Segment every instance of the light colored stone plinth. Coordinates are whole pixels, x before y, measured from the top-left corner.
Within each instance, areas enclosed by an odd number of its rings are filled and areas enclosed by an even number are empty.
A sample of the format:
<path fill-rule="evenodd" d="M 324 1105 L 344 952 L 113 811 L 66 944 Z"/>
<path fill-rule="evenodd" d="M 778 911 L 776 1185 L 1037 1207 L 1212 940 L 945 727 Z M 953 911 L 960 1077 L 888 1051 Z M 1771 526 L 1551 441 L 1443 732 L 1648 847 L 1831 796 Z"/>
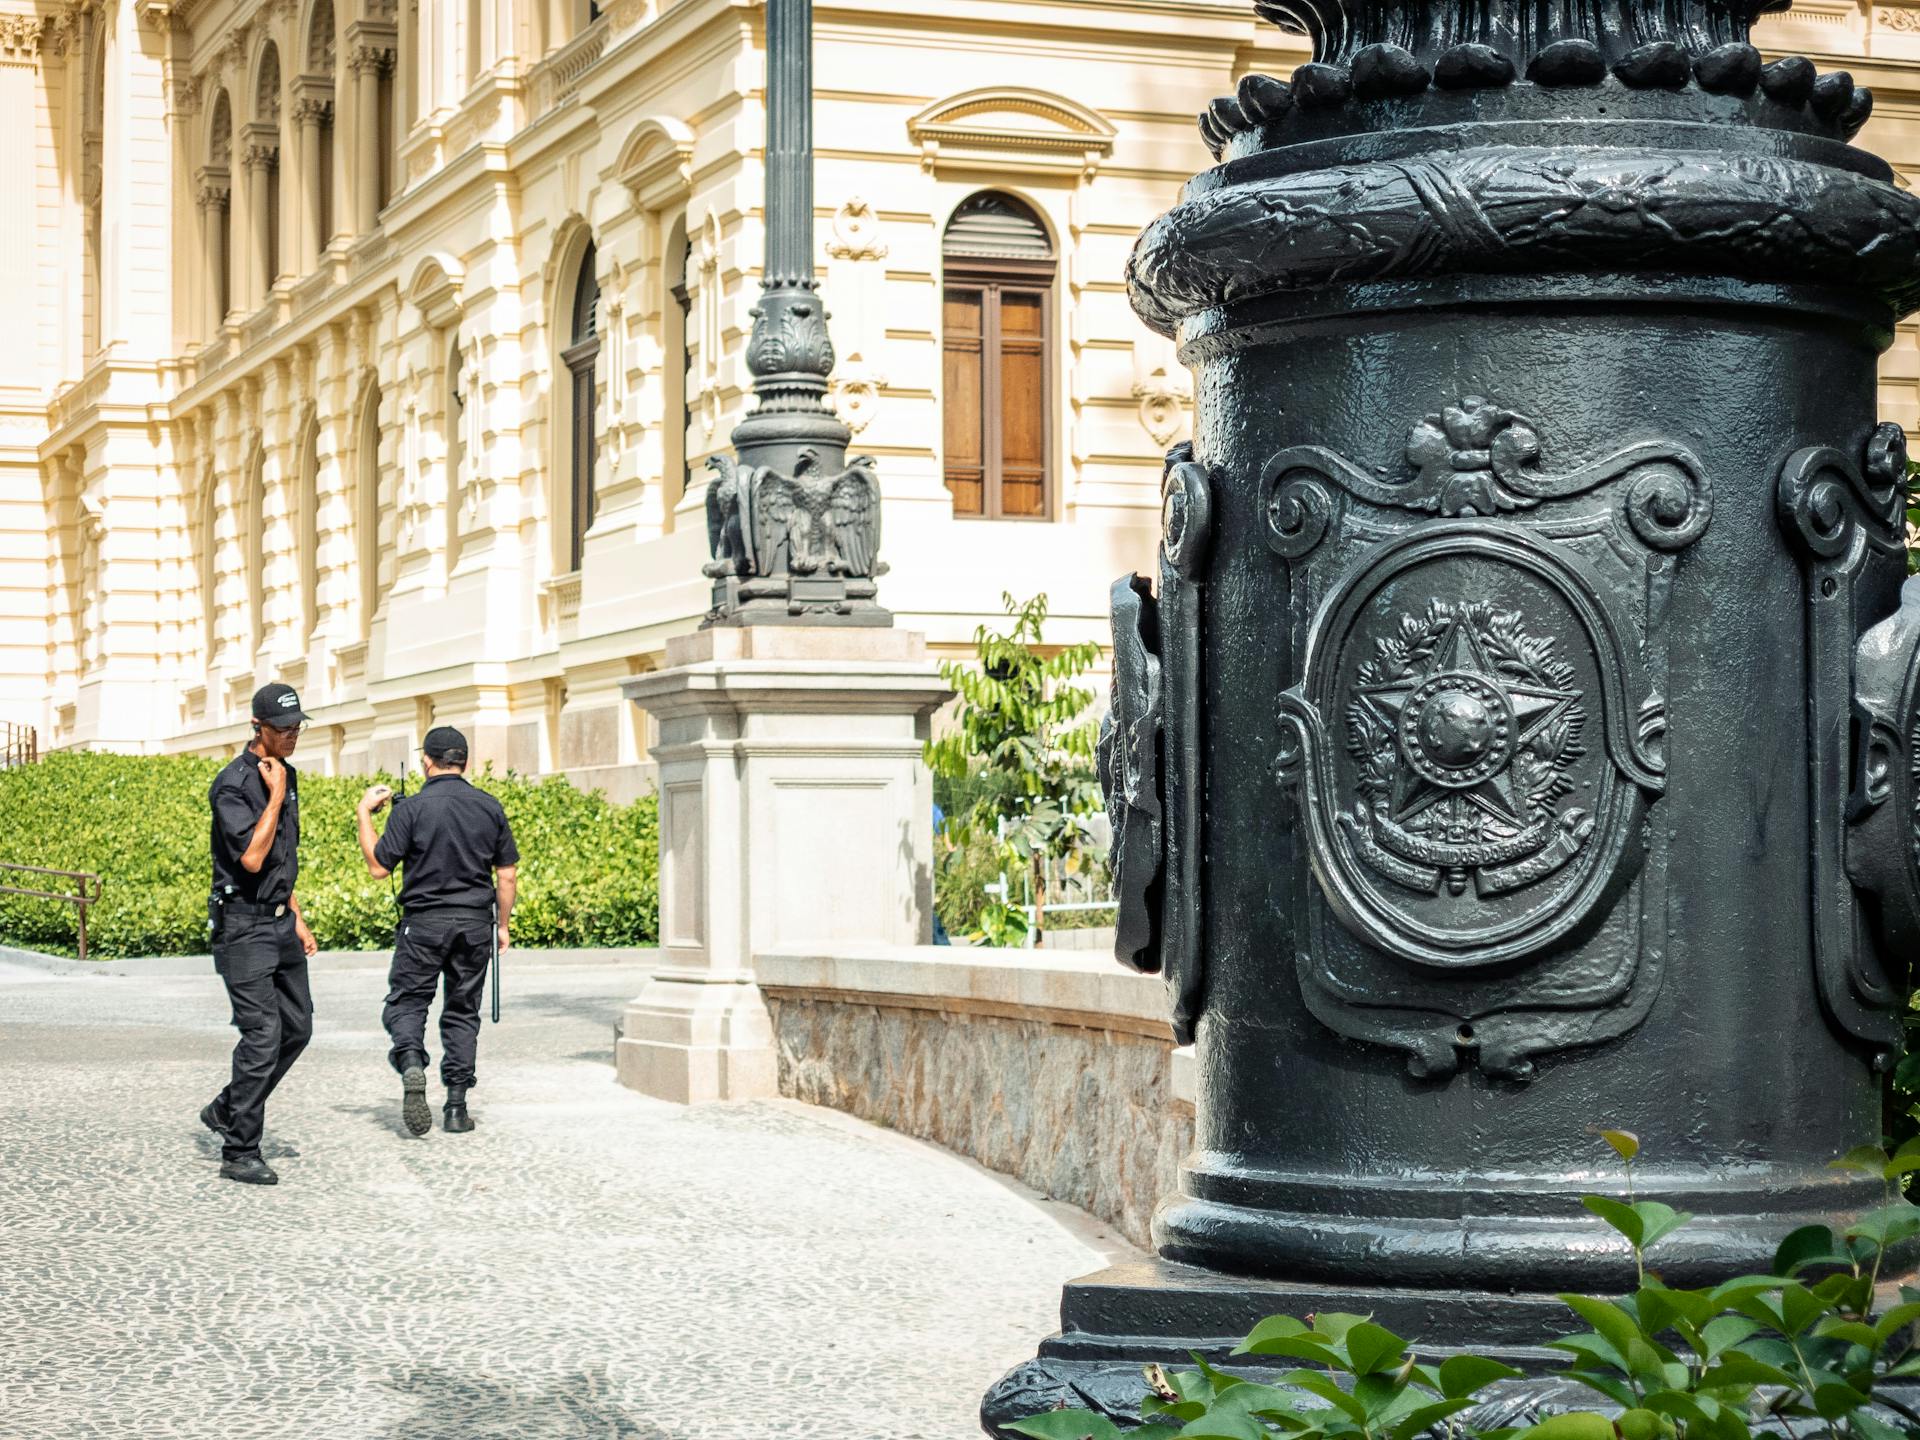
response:
<path fill-rule="evenodd" d="M 776 948 L 919 944 L 930 938 L 932 899 L 931 782 L 920 756 L 931 715 L 949 696 L 918 634 L 893 630 L 766 627 L 702 631 L 668 641 L 668 669 L 627 681 L 622 690 L 657 723 L 660 808 L 661 966 L 618 1025 L 617 1064 L 621 1083 L 651 1095 L 686 1103 L 776 1095 L 777 1065 L 771 1018 L 754 978 L 754 956 Z"/>
<path fill-rule="evenodd" d="M 776 1055 L 770 1013 L 758 987 L 749 979 L 717 980 L 702 976 L 679 977 L 657 973 L 622 1014 L 616 1046 L 616 1070 L 622 1084 L 648 1095 L 688 1104 L 778 1094 Z"/>

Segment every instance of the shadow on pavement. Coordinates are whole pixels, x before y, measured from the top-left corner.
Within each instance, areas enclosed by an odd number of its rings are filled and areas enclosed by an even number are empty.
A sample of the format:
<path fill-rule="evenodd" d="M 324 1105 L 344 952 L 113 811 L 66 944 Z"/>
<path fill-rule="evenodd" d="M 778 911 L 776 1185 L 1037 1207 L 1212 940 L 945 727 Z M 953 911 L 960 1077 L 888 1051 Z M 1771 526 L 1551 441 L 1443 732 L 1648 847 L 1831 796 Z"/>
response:
<path fill-rule="evenodd" d="M 558 1377 L 542 1389 L 501 1384 L 482 1378 L 418 1366 L 394 1372 L 391 1387 L 419 1407 L 416 1413 L 387 1430 L 387 1440 L 573 1440 L 675 1440 L 669 1432 L 634 1419 L 611 1403 L 605 1369 L 596 1368 Z"/>
<path fill-rule="evenodd" d="M 512 992 L 510 974 L 503 1002 L 503 1018 L 531 1016 L 540 1019 L 569 1019 L 612 1024 L 626 1004 L 626 999 L 612 999 L 604 995 L 573 995 L 553 991 L 519 994 Z"/>
<path fill-rule="evenodd" d="M 405 1126 L 398 1097 L 392 1100 L 378 1103 L 352 1104 L 337 1104 L 331 1107 L 336 1113 L 363 1116 L 377 1128 L 410 1140 L 416 1139 Z"/>
<path fill-rule="evenodd" d="M 218 1164 L 223 1158 L 222 1142 L 218 1137 L 201 1127 L 195 1131 L 194 1140 L 200 1158 Z M 262 1138 L 261 1147 L 262 1158 L 268 1161 L 299 1157 L 301 1152 L 297 1148 L 267 1132 Z"/>

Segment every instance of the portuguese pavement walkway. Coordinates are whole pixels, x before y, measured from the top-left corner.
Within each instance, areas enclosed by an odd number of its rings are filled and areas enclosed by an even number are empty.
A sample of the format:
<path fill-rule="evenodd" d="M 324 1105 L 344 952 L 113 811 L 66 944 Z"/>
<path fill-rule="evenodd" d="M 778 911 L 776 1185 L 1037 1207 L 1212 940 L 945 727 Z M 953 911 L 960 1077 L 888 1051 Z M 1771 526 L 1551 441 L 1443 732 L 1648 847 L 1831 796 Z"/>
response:
<path fill-rule="evenodd" d="M 473 1134 L 407 1136 L 377 1019 L 385 975 L 367 964 L 315 969 L 316 1037 L 270 1106 L 265 1150 L 282 1183 L 255 1189 L 219 1179 L 217 1143 L 195 1116 L 219 1085 L 232 1041 L 221 985 L 211 972 L 72 975 L 0 960 L 0 1435 L 3 1439 L 324 1437 L 328 1440 L 769 1440 L 968 1440 L 979 1393 L 1052 1325 L 1060 1282 L 1125 1248 L 1076 1212 L 1043 1203 L 947 1152 L 839 1115 L 782 1101 L 686 1109 L 624 1091 L 612 1074 L 612 1020 L 643 977 L 634 965 L 511 967 L 504 1024 L 483 1028 Z"/>

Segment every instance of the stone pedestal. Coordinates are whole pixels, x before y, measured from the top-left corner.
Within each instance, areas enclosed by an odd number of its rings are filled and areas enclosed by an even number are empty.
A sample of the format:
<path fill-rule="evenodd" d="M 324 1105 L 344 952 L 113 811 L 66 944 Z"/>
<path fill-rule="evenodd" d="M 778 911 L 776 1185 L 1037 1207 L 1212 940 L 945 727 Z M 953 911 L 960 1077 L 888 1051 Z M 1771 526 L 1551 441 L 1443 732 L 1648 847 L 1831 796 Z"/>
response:
<path fill-rule="evenodd" d="M 916 632 L 783 626 L 713 628 L 668 641 L 668 669 L 627 681 L 623 692 L 658 723 L 660 826 L 661 966 L 621 1018 L 616 1055 L 620 1081 L 647 1094 L 686 1103 L 773 1095 L 777 1085 L 771 1022 L 753 975 L 753 956 L 774 947 L 926 943 L 930 938 L 932 895 L 931 783 L 920 755 L 932 712 L 950 696 Z"/>

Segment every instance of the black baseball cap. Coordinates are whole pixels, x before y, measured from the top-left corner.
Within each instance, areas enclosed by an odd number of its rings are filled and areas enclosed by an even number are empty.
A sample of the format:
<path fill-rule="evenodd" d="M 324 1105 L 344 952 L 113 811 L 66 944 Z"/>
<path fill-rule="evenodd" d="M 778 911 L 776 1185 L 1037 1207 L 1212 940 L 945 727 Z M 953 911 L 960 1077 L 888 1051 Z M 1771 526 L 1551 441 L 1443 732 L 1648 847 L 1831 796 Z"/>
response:
<path fill-rule="evenodd" d="M 467 762 L 469 750 L 467 738 L 457 729 L 447 726 L 432 728 L 426 735 L 422 744 L 422 750 L 432 760 L 442 763 L 463 764 Z"/>
<path fill-rule="evenodd" d="M 295 688 L 275 681 L 259 689 L 255 694 L 252 704 L 253 717 L 263 723 L 278 729 L 289 729 L 311 720 L 302 708 Z"/>

